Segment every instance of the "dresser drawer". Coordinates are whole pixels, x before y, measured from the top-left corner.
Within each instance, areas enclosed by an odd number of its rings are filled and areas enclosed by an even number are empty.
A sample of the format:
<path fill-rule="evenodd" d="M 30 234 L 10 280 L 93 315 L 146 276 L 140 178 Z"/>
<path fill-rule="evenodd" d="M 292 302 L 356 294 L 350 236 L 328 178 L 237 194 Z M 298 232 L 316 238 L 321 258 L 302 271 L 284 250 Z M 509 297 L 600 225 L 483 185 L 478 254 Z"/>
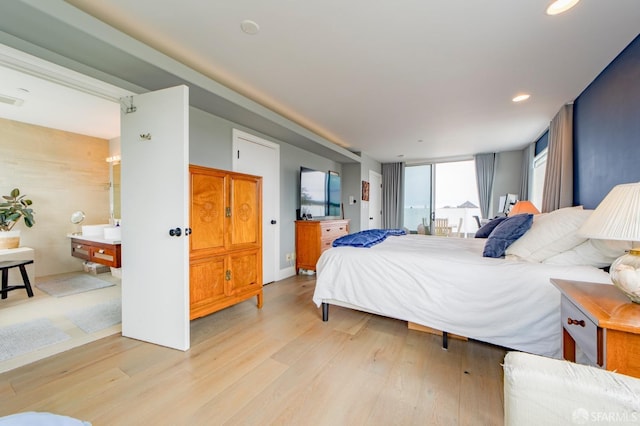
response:
<path fill-rule="evenodd" d="M 346 223 L 329 223 L 327 224 L 322 224 L 320 231 L 322 239 L 331 239 L 332 242 L 334 239 L 347 234 L 348 232 L 348 228 Z"/>
<path fill-rule="evenodd" d="M 336 239 L 334 238 L 324 238 L 326 239 L 322 239 L 320 243 L 320 251 L 321 253 L 332 247 L 333 241 Z"/>
<path fill-rule="evenodd" d="M 570 301 L 566 298 L 562 296 L 561 303 L 561 319 L 563 327 L 571 336 L 589 360 L 595 364 L 602 365 L 598 363 L 598 327 L 579 309 Z"/>

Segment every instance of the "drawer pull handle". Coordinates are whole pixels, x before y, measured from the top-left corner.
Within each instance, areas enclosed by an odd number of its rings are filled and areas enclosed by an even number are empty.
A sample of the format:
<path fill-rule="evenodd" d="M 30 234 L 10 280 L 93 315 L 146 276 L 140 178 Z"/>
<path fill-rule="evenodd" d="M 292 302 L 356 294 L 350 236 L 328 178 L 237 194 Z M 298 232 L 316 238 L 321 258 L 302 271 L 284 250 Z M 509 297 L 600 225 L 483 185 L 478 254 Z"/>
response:
<path fill-rule="evenodd" d="M 99 255 L 100 254 L 104 254 L 104 250 L 103 249 L 99 249 L 101 250 L 98 250 Z"/>
<path fill-rule="evenodd" d="M 343 227 L 340 227 L 339 230 L 342 231 L 343 229 Z"/>
<path fill-rule="evenodd" d="M 77 249 L 81 249 L 82 247 L 82 245 L 77 245 L 76 247 Z"/>
<path fill-rule="evenodd" d="M 585 321 L 583 320 L 578 320 L 568 317 L 567 323 L 570 325 L 578 325 L 582 327 L 585 327 Z"/>

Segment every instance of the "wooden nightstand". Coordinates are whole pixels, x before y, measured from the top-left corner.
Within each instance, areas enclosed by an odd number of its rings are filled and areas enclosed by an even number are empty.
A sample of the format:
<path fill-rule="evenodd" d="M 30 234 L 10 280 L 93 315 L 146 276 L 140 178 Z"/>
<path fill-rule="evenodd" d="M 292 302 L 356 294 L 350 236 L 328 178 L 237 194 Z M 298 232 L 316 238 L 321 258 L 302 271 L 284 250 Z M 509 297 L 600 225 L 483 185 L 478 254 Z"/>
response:
<path fill-rule="evenodd" d="M 563 355 L 566 360 L 576 361 L 576 345 L 595 364 L 608 370 L 640 378 L 640 305 L 632 302 L 621 292 L 612 285 L 581 282 L 558 279 L 550 280 L 562 292 L 561 307 L 561 318 L 563 330 Z"/>

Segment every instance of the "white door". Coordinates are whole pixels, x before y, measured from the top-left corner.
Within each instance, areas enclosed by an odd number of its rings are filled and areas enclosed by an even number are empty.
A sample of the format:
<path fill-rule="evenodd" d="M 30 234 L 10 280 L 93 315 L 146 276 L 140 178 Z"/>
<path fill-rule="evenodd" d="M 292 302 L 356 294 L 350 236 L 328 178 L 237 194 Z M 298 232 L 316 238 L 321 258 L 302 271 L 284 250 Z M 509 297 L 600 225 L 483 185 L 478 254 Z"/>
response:
<path fill-rule="evenodd" d="M 122 332 L 124 336 L 182 350 L 190 348 L 189 313 L 189 277 L 188 240 L 185 235 L 188 219 L 188 86 L 180 86 L 122 99 L 121 127 L 122 277 Z"/>
<path fill-rule="evenodd" d="M 263 283 L 269 283 L 277 280 L 277 272 L 279 268 L 279 208 L 280 204 L 279 197 L 279 145 L 233 128 L 233 154 L 232 167 L 234 171 L 263 177 L 262 186 L 263 235 L 262 240 L 263 264 Z"/>
<path fill-rule="evenodd" d="M 382 207 L 381 203 L 382 195 L 382 175 L 370 170 L 369 175 L 370 188 L 369 191 L 369 229 L 378 229 L 382 227 Z"/>

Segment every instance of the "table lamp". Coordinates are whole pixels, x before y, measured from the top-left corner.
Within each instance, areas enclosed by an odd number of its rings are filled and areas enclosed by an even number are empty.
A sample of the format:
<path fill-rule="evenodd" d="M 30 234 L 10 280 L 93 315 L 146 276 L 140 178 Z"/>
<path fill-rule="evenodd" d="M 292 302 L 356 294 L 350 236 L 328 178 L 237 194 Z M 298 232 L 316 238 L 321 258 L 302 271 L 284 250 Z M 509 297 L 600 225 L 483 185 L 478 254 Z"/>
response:
<path fill-rule="evenodd" d="M 534 204 L 529 201 L 519 201 L 513 206 L 509 212 L 508 216 L 513 216 L 519 214 L 528 213 L 535 214 L 539 214 L 540 212 L 535 206 Z"/>
<path fill-rule="evenodd" d="M 632 250 L 615 260 L 610 267 L 610 276 L 613 283 L 635 303 L 640 303 L 640 247 L 638 243 L 640 239 L 640 182 L 618 185 L 613 188 L 578 231 L 578 234 L 589 238 L 628 241 L 632 242 Z"/>

